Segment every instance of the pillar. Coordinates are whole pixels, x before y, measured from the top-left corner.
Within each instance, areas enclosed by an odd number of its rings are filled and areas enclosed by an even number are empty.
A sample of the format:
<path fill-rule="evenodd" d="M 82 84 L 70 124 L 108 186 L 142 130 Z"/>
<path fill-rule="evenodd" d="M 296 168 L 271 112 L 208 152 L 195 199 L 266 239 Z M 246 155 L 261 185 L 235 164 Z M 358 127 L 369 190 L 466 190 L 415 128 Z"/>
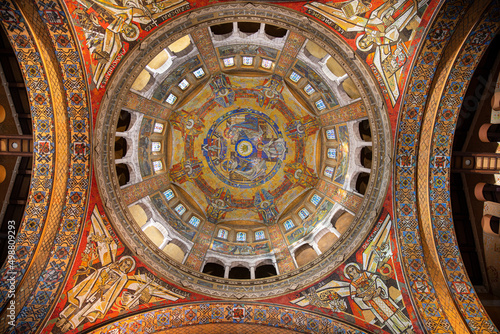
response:
<path fill-rule="evenodd" d="M 481 182 L 476 185 L 474 191 L 475 197 L 480 201 L 490 201 L 498 203 L 500 203 L 500 186 L 484 183 Z"/>
<path fill-rule="evenodd" d="M 231 267 L 227 265 L 225 267 L 224 278 L 227 278 L 225 279 L 229 278 L 229 274 Z"/>
<path fill-rule="evenodd" d="M 494 236 L 499 236 L 500 218 L 495 216 L 489 215 L 484 215 L 482 219 L 481 223 L 483 230 L 483 232 Z"/>
<path fill-rule="evenodd" d="M 481 126 L 478 132 L 479 138 L 481 141 L 486 143 L 491 142 L 495 143 L 496 142 L 500 142 L 500 124 L 496 124 L 486 123 Z"/>

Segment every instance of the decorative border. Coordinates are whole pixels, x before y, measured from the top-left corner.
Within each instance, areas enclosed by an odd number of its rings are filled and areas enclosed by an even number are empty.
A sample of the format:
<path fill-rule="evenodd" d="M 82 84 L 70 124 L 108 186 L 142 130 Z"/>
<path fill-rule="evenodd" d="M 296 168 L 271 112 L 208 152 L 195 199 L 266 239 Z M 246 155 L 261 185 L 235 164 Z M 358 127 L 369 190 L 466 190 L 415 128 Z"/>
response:
<path fill-rule="evenodd" d="M 16 317 L 16 327 L 14 331 L 25 333 L 35 332 L 49 312 L 62 287 L 71 265 L 82 229 L 82 224 L 85 212 L 90 180 L 90 114 L 88 108 L 88 98 L 82 62 L 65 13 L 59 3 L 49 0 L 37 0 L 34 5 L 47 29 L 60 70 L 60 73 L 50 73 L 55 76 L 61 76 L 67 108 L 66 112 L 69 119 L 69 129 L 66 141 L 57 144 L 65 146 L 69 153 L 67 164 L 69 168 L 69 172 L 67 181 L 64 194 L 56 194 L 65 202 L 55 204 L 53 198 L 50 204 L 44 203 L 51 209 L 53 204 L 57 210 L 62 208 L 61 218 L 59 222 L 59 227 L 53 227 L 57 232 L 53 243 L 41 246 L 47 246 L 50 251 L 49 257 L 36 281 L 28 279 L 35 284 L 29 288 L 29 298 Z M 51 179 L 46 177 L 41 177 L 32 181 L 32 185 L 44 182 L 53 187 Z M 26 216 L 37 214 L 37 209 L 30 204 L 26 209 Z M 39 148 L 35 151 L 34 160 L 43 159 L 43 152 Z M 32 84 L 31 79 L 32 73 L 28 72 L 25 79 L 29 88 Z M 40 103 L 40 99 L 32 99 L 30 104 Z M 35 109 L 32 113 L 36 120 L 39 114 Z M 27 55 L 18 53 L 18 58 L 22 59 Z M 32 225 L 24 224 L 23 229 L 29 229 Z M 56 150 L 53 144 L 51 152 Z M 36 195 L 31 191 L 32 198 Z M 33 243 L 37 240 L 28 240 Z M 41 88 L 46 91 L 47 87 Z"/>
<path fill-rule="evenodd" d="M 255 324 L 265 326 L 288 329 L 299 332 L 327 334 L 342 333 L 360 334 L 369 332 L 344 323 L 339 319 L 333 319 L 324 315 L 314 313 L 307 310 L 271 304 L 224 302 L 226 303 L 214 302 L 210 303 L 196 303 L 167 307 L 131 316 L 88 332 L 93 334 L 152 333 L 180 327 L 208 324 L 221 323 Z"/>
<path fill-rule="evenodd" d="M 386 158 L 391 146 L 390 132 L 384 130 L 390 128 L 387 111 L 383 98 L 378 91 L 372 91 L 373 87 L 378 87 L 371 73 L 347 45 L 327 28 L 319 23 L 306 19 L 300 14 L 279 6 L 259 4 L 232 3 L 204 7 L 200 10 L 193 10 L 187 15 L 182 15 L 156 30 L 145 39 L 155 43 L 143 43 L 144 49 L 136 48 L 130 51 L 117 69 L 110 90 L 101 103 L 96 123 L 96 132 L 102 136 L 95 138 L 97 146 L 96 175 L 103 201 L 109 204 L 108 215 L 122 238 L 131 249 L 137 249 L 139 257 L 160 275 L 167 279 L 202 293 L 220 298 L 231 297 L 255 299 L 283 294 L 319 280 L 341 264 L 344 257 L 354 252 L 370 230 L 383 204 L 391 172 L 391 161 Z M 146 252 L 143 251 L 144 245 L 152 245 L 148 240 L 144 240 L 132 218 L 118 197 L 119 189 L 112 167 L 113 155 L 107 148 L 115 136 L 104 129 L 107 124 L 115 124 L 120 106 L 130 87 L 125 78 L 136 74 L 166 45 L 185 35 L 214 24 L 232 22 L 237 15 L 239 19 L 244 17 L 248 20 L 280 25 L 292 31 L 298 31 L 307 38 L 313 40 L 345 66 L 348 73 L 354 80 L 365 104 L 368 114 L 372 120 L 374 156 L 373 171 L 368 191 L 357 216 L 347 232 L 334 247 L 314 261 L 296 270 L 272 279 L 265 279 L 252 283 L 252 286 L 242 286 L 240 282 L 215 278 L 188 269 L 160 253 L 153 247 Z M 349 68 L 344 59 L 350 59 L 353 68 Z M 183 26 L 182 32 L 177 28 Z M 344 254 L 340 258 L 337 254 Z"/>
<path fill-rule="evenodd" d="M 400 112 L 395 151 L 394 200 L 397 236 L 401 251 L 400 256 L 413 300 L 427 330 L 435 332 L 449 333 L 466 330 L 460 318 L 446 318 L 451 309 L 456 307 L 450 299 L 446 298 L 446 287 L 441 285 L 439 280 L 445 280 L 468 325 L 471 331 L 497 332 L 485 313 L 481 313 L 482 307 L 473 293 L 468 298 L 458 290 L 452 291 L 454 281 L 460 276 L 460 288 L 470 285 L 462 265 L 453 235 L 453 229 L 449 199 L 449 186 L 435 191 L 449 180 L 449 157 L 440 145 L 430 148 L 432 135 L 432 144 L 438 144 L 441 135 L 434 136 L 430 133 L 424 133 L 422 128 L 424 112 L 432 102 L 427 99 L 431 94 L 431 86 L 435 80 L 436 68 L 441 71 L 448 51 L 447 47 L 455 30 L 460 25 L 472 18 L 464 17 L 468 8 L 475 1 L 460 0 L 446 2 L 441 9 L 427 35 L 410 76 L 405 97 L 406 103 Z M 445 132 L 448 137 L 445 145 L 452 145 L 454 127 L 453 112 L 445 107 L 450 94 L 459 104 L 454 111 L 458 113 L 462 101 L 456 98 L 456 92 L 444 90 L 439 118 L 428 119 L 436 123 L 434 129 L 440 133 Z M 448 277 L 443 277 L 441 272 L 432 262 L 425 259 L 422 238 L 426 238 L 427 229 L 432 229 L 435 234 L 435 248 L 429 245 L 428 251 L 438 253 L 442 259 L 451 256 L 456 262 L 456 266 Z M 464 83 L 468 81 L 473 71 L 464 71 L 463 66 L 458 66 L 447 79 L 451 80 L 449 89 L 458 84 L 465 94 Z M 417 189 L 420 200 L 427 198 L 427 206 L 420 203 L 420 207 L 430 212 L 418 212 Z M 420 218 L 432 212 L 432 226 Z M 417 165 L 427 167 L 430 162 L 431 172 L 417 171 Z M 435 184 L 433 175 L 441 174 L 442 181 Z M 460 73 L 462 83 L 457 83 L 456 73 Z M 420 192 L 428 187 L 432 190 L 428 193 Z M 474 8 L 475 15 L 480 15 L 478 8 Z M 460 56 L 456 62 L 460 62 L 464 59 Z M 447 271 L 443 262 L 442 270 Z M 480 52 L 479 47 L 472 52 Z M 444 85 L 441 81 L 437 86 Z M 478 1 L 475 5 L 481 7 Z M 444 159 L 438 158 L 444 154 Z"/>
<path fill-rule="evenodd" d="M 55 174 L 55 135 L 53 102 L 46 73 L 41 54 L 22 14 L 14 3 L 5 1 L 0 4 L 4 16 L 10 19 L 3 19 L 2 23 L 7 33 L 10 42 L 15 52 L 25 81 L 33 120 L 34 156 L 32 180 L 38 180 L 53 179 Z M 0 309 L 4 308 L 8 301 L 8 294 L 11 283 L 18 287 L 33 258 L 46 223 L 52 194 L 52 184 L 45 182 L 33 182 L 31 186 L 22 223 L 18 230 L 15 253 L 17 261 L 15 271 L 11 271 L 7 262 L 2 268 L 0 283 Z"/>

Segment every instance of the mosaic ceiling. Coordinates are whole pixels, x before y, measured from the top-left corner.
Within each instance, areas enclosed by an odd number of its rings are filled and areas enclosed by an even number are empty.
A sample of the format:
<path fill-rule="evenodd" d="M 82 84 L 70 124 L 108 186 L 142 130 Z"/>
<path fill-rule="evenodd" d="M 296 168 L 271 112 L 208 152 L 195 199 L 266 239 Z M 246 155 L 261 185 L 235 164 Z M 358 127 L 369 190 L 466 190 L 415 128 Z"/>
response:
<path fill-rule="evenodd" d="M 253 268 L 260 263 L 273 264 L 280 275 L 295 270 L 299 266 L 294 251 L 304 245 L 321 243 L 325 258 L 352 248 L 369 228 L 370 224 L 358 224 L 374 219 L 362 217 L 380 209 L 373 199 L 384 194 L 371 191 L 371 184 L 387 184 L 388 170 L 383 169 L 380 153 L 386 149 L 388 134 L 380 131 L 387 117 L 383 110 L 371 108 L 373 101 L 382 97 L 370 91 L 358 59 L 347 61 L 338 41 L 317 39 L 319 35 L 288 25 L 294 18 L 283 19 L 255 24 L 250 16 L 241 22 L 229 21 L 222 24 L 209 21 L 184 29 L 182 34 L 158 35 L 152 48 L 137 49 L 136 61 L 122 66 L 135 75 L 123 80 L 105 108 L 115 112 L 102 114 L 97 126 L 115 124 L 119 110 L 131 110 L 133 122 L 129 129 L 112 136 L 113 128 L 102 128 L 103 142 L 125 136 L 134 153 L 116 161 L 127 165 L 131 181 L 114 189 L 112 197 L 121 198 L 115 211 L 131 225 L 121 223 L 132 244 L 149 244 L 153 255 L 182 270 L 201 271 L 206 263 L 213 262 L 233 267 L 236 262 Z M 148 101 L 148 110 L 135 115 L 135 102 L 119 102 L 113 98 L 127 94 L 126 100 Z M 368 168 L 361 164 L 361 148 L 368 146 L 374 153 Z M 360 132 L 360 124 L 364 119 L 376 136 L 365 142 Z M 165 248 L 166 241 L 177 245 L 185 255 L 173 256 Z M 369 175 L 376 170 L 361 191 L 358 185 L 361 174 Z M 110 162 L 103 172 L 116 181 L 114 165 Z M 135 214 L 137 206 L 146 213 L 147 221 L 140 222 Z M 343 215 L 344 226 L 335 228 L 335 222 Z M 102 154 L 111 155 L 104 144 Z M 142 179 L 142 187 L 133 185 Z M 331 241 L 321 240 L 326 235 Z"/>
<path fill-rule="evenodd" d="M 475 295 L 461 262 L 456 249 L 445 187 L 433 198 L 422 185 L 432 187 L 420 170 L 448 172 L 448 153 L 430 143 L 434 135 L 420 128 L 422 118 L 434 125 L 439 139 L 452 125 L 447 117 L 435 116 L 425 107 L 431 87 L 440 86 L 445 93 L 432 100 L 453 97 L 453 110 L 461 109 L 458 94 L 443 88 L 449 82 L 467 85 L 467 80 L 448 69 L 466 67 L 469 74 L 499 26 L 498 5 L 472 1 L 362 1 L 265 4 L 226 2 L 214 6 L 194 1 L 129 1 L 122 8 L 111 1 L 8 1 L 2 2 L 3 23 L 24 72 L 32 103 L 35 141 L 34 184 L 16 246 L 19 264 L 13 274 L 3 270 L 0 293 L 6 297 L 11 285 L 16 285 L 16 321 L 14 331 L 26 333 L 116 333 L 162 331 L 187 326 L 241 324 L 312 333 L 355 332 L 360 333 L 497 332 Z M 240 280 L 203 273 L 204 266 L 209 262 L 220 263 L 227 269 L 273 264 L 277 275 L 263 278 Z M 314 258 L 300 261 L 302 246 L 314 245 Z M 479 56 L 471 63 L 462 63 L 462 53 L 470 51 Z M 361 158 L 367 147 L 371 149 L 371 165 L 364 165 Z M 130 125 L 118 129 L 121 115 L 130 114 Z M 437 81 L 429 76 L 440 62 Z M 0 299 L 3 312 L 12 298 Z M 127 154 L 117 154 L 119 145 L 127 148 Z M 372 137 L 367 140 L 361 129 L 369 129 Z M 419 144 L 425 158 L 417 162 Z M 390 184 L 393 166 L 398 177 Z M 0 321 L 1 332 L 11 325 Z M 130 175 L 122 179 L 123 165 Z M 432 220 L 421 213 L 440 216 Z M 478 46 L 478 35 L 486 42 Z"/>

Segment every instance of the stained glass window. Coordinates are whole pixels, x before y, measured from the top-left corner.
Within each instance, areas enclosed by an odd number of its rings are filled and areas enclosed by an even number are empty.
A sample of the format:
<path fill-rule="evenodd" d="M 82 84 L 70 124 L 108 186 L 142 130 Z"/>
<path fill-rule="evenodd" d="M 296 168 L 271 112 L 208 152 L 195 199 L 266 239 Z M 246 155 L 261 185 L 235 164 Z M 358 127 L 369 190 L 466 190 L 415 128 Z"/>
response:
<path fill-rule="evenodd" d="M 160 152 L 161 150 L 161 142 L 152 142 L 152 152 Z"/>
<path fill-rule="evenodd" d="M 194 76 L 198 79 L 203 77 L 205 74 L 204 70 L 202 69 L 204 68 L 199 68 L 193 72 Z"/>
<path fill-rule="evenodd" d="M 243 60 L 243 65 L 250 66 L 253 64 L 253 57 L 245 56 L 241 59 Z"/>
<path fill-rule="evenodd" d="M 173 94 L 169 94 L 169 95 L 166 100 L 166 102 L 172 105 L 174 104 L 177 99 L 177 97 Z"/>
<path fill-rule="evenodd" d="M 246 241 L 246 233 L 244 232 L 237 232 L 236 236 L 236 240 L 239 241 Z"/>
<path fill-rule="evenodd" d="M 289 219 L 284 222 L 284 226 L 287 231 L 291 229 L 295 226 L 292 220 L 290 219 Z"/>
<path fill-rule="evenodd" d="M 324 175 L 330 178 L 333 176 L 334 168 L 332 167 L 326 167 L 324 171 Z"/>
<path fill-rule="evenodd" d="M 257 241 L 266 239 L 265 238 L 265 234 L 263 230 L 259 230 L 261 231 L 256 231 L 255 234 L 255 240 Z"/>
<path fill-rule="evenodd" d="M 295 83 L 297 83 L 301 78 L 301 76 L 295 72 L 292 72 L 290 76 L 290 80 L 294 82 Z"/>
<path fill-rule="evenodd" d="M 175 196 L 172 190 L 170 189 L 167 190 L 163 192 L 163 193 L 165 197 L 167 200 L 168 201 L 169 201 L 175 197 Z"/>
<path fill-rule="evenodd" d="M 335 129 L 331 128 L 333 129 L 326 130 L 326 133 L 327 139 L 331 140 L 335 140 L 336 138 Z"/>
<path fill-rule="evenodd" d="M 179 88 L 182 88 L 180 89 L 184 90 L 190 85 L 188 81 L 185 79 L 184 79 L 178 84 Z"/>
<path fill-rule="evenodd" d="M 314 194 L 311 199 L 310 201 L 316 206 L 319 204 L 322 199 L 323 198 L 316 194 Z"/>
<path fill-rule="evenodd" d="M 218 232 L 217 237 L 223 239 L 227 239 L 228 235 L 228 231 L 224 229 L 219 229 Z"/>
<path fill-rule="evenodd" d="M 153 161 L 153 168 L 155 172 L 161 171 L 163 169 L 163 165 L 161 160 L 156 160 L 158 161 Z"/>
<path fill-rule="evenodd" d="M 306 219 L 309 215 L 308 209 L 304 208 L 300 210 L 298 214 L 301 219 Z"/>
<path fill-rule="evenodd" d="M 186 212 L 186 208 L 181 204 L 179 204 L 175 207 L 175 211 L 181 216 L 182 216 L 182 214 Z"/>
<path fill-rule="evenodd" d="M 315 104 L 319 111 L 320 109 L 320 111 L 326 108 L 326 106 L 323 100 L 321 99 L 317 101 L 316 100 Z"/>
<path fill-rule="evenodd" d="M 200 222 L 200 219 L 195 216 L 192 216 L 189 221 L 188 223 L 194 226 L 194 227 L 198 227 Z"/>
<path fill-rule="evenodd" d="M 270 69 L 272 66 L 273 62 L 271 60 L 263 59 L 262 58 L 261 66 L 266 69 Z"/>
<path fill-rule="evenodd" d="M 234 58 L 232 57 L 228 57 L 230 58 L 224 58 L 223 61 L 225 67 L 229 67 L 234 66 Z"/>
<path fill-rule="evenodd" d="M 164 128 L 164 124 L 156 122 L 155 121 L 154 132 L 157 133 L 162 133 Z"/>
<path fill-rule="evenodd" d="M 337 152 L 336 148 L 329 148 L 327 152 L 327 154 L 328 158 L 335 159 L 336 159 L 337 155 L 336 156 Z"/>
<path fill-rule="evenodd" d="M 307 95 L 310 95 L 314 93 L 315 91 L 315 89 L 309 84 L 308 84 L 304 87 L 304 91 L 305 91 Z"/>

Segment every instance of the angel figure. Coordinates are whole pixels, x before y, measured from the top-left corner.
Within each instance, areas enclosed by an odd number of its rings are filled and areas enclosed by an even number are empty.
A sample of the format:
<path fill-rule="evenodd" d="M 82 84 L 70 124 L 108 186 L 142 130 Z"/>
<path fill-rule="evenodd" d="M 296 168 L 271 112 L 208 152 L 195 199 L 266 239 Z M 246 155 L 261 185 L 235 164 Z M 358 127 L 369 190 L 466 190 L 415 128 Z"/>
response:
<path fill-rule="evenodd" d="M 176 300 L 180 298 L 185 298 L 182 291 L 173 292 L 165 283 L 154 277 L 142 267 L 137 272 L 135 259 L 130 256 L 123 256 L 117 259 L 117 243 L 104 223 L 96 205 L 91 216 L 91 230 L 84 253 L 89 251 L 97 253 L 99 262 L 94 264 L 87 263 L 87 269 L 83 265 L 77 273 L 76 278 L 87 274 L 85 278 L 79 282 L 67 292 L 68 303 L 59 315 L 56 325 L 63 333 L 77 328 L 86 321 L 93 322 L 103 318 L 114 307 L 131 308 L 143 303 L 161 300 Z M 92 268 L 93 265 L 100 265 L 100 269 Z"/>
<path fill-rule="evenodd" d="M 363 252 L 363 270 L 358 263 L 350 262 L 344 268 L 344 276 L 349 282 L 332 280 L 320 286 L 313 287 L 301 293 L 303 296 L 291 302 L 300 306 L 313 305 L 330 309 L 336 312 L 347 312 L 346 298 L 350 298 L 361 310 L 372 313 L 374 318 L 381 323 L 383 327 L 387 327 L 393 334 L 408 333 L 413 333 L 411 322 L 398 304 L 399 297 L 390 294 L 387 286 L 377 270 L 383 266 L 389 265 L 388 261 L 392 255 L 389 236 L 392 223 L 388 214 L 379 230 Z"/>

